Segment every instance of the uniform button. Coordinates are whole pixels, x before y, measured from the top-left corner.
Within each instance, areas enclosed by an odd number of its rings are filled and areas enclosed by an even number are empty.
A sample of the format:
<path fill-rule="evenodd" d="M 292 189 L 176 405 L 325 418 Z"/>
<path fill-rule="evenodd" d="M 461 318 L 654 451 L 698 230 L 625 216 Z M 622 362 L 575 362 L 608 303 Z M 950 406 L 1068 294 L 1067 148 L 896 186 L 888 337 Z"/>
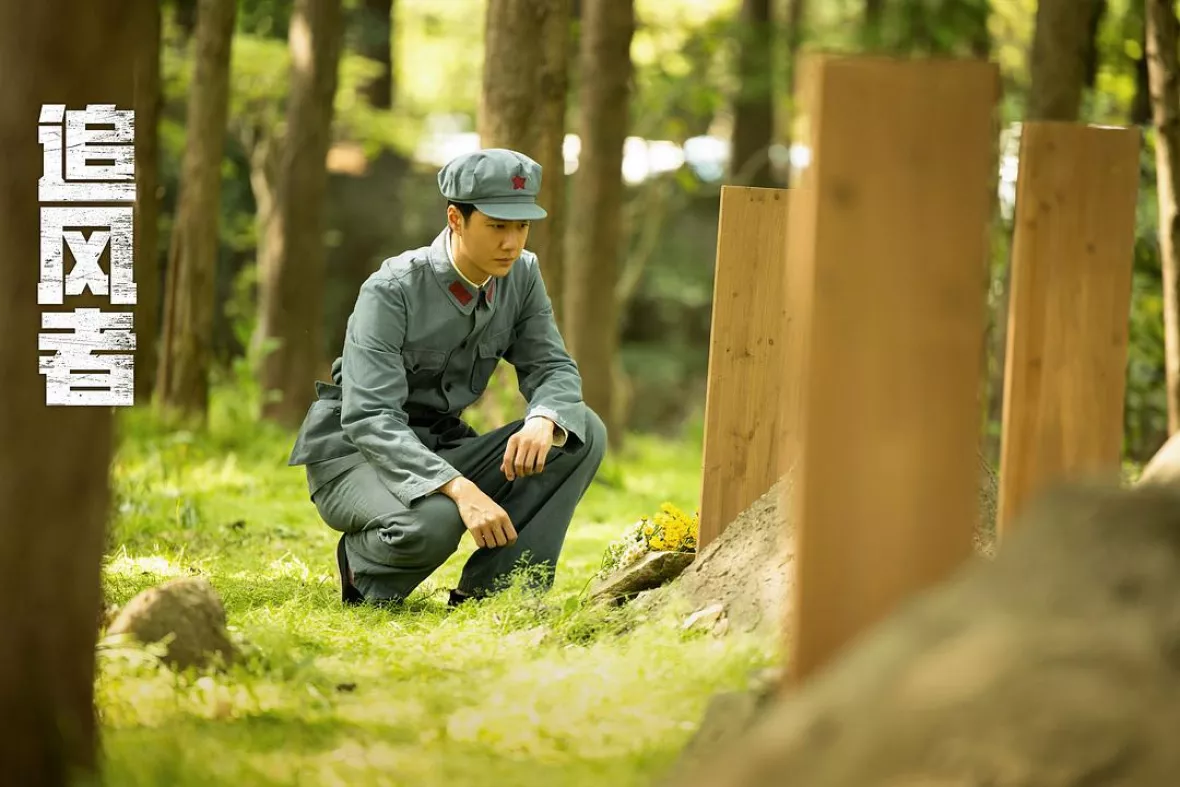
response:
<path fill-rule="evenodd" d="M 465 349 L 467 346 L 467 341 L 463 341 L 459 346 L 459 349 Z"/>
<path fill-rule="evenodd" d="M 452 383 L 448 382 L 444 384 L 444 390 L 448 391 L 452 390 L 453 386 Z"/>

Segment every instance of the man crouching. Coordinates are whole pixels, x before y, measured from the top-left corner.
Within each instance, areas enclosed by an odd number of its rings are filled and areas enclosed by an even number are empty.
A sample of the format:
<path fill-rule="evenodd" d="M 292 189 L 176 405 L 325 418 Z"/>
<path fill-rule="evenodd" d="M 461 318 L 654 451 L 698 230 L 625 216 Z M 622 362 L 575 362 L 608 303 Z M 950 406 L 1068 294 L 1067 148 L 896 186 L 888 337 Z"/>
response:
<path fill-rule="evenodd" d="M 454 553 L 465 531 L 477 545 L 449 598 L 452 605 L 496 591 L 500 580 L 525 563 L 540 567 L 544 589 L 550 586 L 573 513 L 602 462 L 607 444 L 604 422 L 582 402 L 580 374 L 559 333 L 535 254 L 524 249 L 531 223 L 548 215 L 535 201 L 541 184 L 541 166 L 514 150 L 488 149 L 458 157 L 439 171 L 439 188 L 448 201 L 447 226 L 430 245 L 386 260 L 363 284 L 348 323 L 342 354 L 332 365 L 333 383 L 316 381 L 316 395 L 297 437 L 288 465 L 305 465 L 311 499 L 325 523 L 342 534 L 336 549 L 344 604 L 403 600 Z M 460 418 L 463 411 L 480 397 L 501 358 L 514 366 L 528 408 L 525 417 L 481 436 Z"/>

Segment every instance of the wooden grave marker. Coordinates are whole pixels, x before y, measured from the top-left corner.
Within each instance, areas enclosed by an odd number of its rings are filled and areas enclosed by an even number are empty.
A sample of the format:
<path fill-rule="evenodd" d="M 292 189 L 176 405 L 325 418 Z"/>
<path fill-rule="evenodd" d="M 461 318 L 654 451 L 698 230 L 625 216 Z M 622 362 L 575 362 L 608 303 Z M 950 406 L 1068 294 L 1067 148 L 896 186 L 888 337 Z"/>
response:
<path fill-rule="evenodd" d="M 724 186 L 721 193 L 706 396 L 698 552 L 718 537 L 733 519 L 774 485 L 781 475 L 779 417 L 785 345 L 781 338 L 785 308 L 783 296 L 789 190 Z"/>
<path fill-rule="evenodd" d="M 1121 463 L 1126 369 L 1139 173 L 1139 133 L 1136 129 L 1095 127 L 1057 121 L 1023 124 L 1017 191 L 1006 360 L 997 530 L 1001 535 L 1027 501 L 1050 484 L 1072 478 L 1108 475 L 1117 480 Z"/>
<path fill-rule="evenodd" d="M 801 396 L 784 396 L 785 419 L 800 447 L 791 490 L 784 501 L 795 530 L 794 600 L 788 632 L 789 683 L 805 679 L 900 603 L 947 577 L 970 557 L 977 518 L 979 419 L 986 318 L 988 228 L 994 203 L 997 129 L 994 114 L 1000 87 L 997 66 L 982 61 L 821 56 L 809 59 L 801 76 L 800 104 L 805 117 L 812 160 L 792 198 L 788 245 L 788 376 L 801 384 Z"/>

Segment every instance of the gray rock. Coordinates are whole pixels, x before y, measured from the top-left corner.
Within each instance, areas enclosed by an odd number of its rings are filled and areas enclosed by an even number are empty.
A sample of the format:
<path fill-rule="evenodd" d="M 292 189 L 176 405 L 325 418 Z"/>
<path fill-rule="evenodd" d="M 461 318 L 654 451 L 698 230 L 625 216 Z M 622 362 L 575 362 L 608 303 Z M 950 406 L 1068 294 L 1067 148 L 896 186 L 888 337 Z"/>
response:
<path fill-rule="evenodd" d="M 672 580 L 687 568 L 695 558 L 695 553 L 658 551 L 648 553 L 633 563 L 592 586 L 590 595 L 593 600 L 615 600 L 627 598 L 643 591 L 652 589 Z"/>
<path fill-rule="evenodd" d="M 173 580 L 139 593 L 123 607 L 107 630 L 107 635 L 127 635 L 143 644 L 155 644 L 170 636 L 164 660 L 174 669 L 183 670 L 189 667 L 205 668 L 219 658 L 227 666 L 236 657 L 236 649 L 229 637 L 225 610 L 219 595 L 205 578 L 193 577 Z"/>

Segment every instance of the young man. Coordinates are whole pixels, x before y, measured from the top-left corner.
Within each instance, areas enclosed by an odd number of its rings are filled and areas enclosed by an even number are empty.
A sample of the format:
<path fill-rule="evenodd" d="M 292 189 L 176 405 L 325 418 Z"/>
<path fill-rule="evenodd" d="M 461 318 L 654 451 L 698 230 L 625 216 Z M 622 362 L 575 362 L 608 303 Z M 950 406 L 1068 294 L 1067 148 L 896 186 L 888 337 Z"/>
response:
<path fill-rule="evenodd" d="M 514 150 L 489 149 L 458 157 L 439 171 L 438 184 L 447 202 L 447 226 L 429 246 L 388 259 L 363 284 L 349 320 L 342 354 L 332 366 L 333 384 L 316 381 L 316 395 L 298 435 L 288 464 L 305 465 L 311 499 L 325 523 L 342 534 L 336 550 L 344 604 L 402 600 L 453 554 L 465 532 L 477 546 L 449 599 L 452 605 L 496 591 L 498 582 L 521 563 L 541 565 L 543 585 L 549 587 L 572 515 L 604 457 L 607 432 L 600 418 L 583 404 L 580 375 L 559 334 L 535 254 L 524 249 L 530 222 L 548 215 L 536 202 L 542 167 Z M 514 365 L 528 408 L 524 418 L 480 436 L 459 417 L 482 393 L 501 358 Z"/>

